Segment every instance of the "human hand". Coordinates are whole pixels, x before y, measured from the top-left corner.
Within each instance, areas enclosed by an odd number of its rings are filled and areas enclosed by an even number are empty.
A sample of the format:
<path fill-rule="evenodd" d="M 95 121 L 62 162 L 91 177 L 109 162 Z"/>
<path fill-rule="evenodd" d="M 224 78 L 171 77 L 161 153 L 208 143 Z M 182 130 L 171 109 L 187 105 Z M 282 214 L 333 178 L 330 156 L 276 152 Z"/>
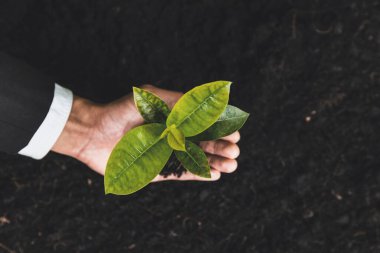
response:
<path fill-rule="evenodd" d="M 79 97 L 75 97 L 71 113 L 63 131 L 52 150 L 58 153 L 64 154 L 73 157 L 89 166 L 92 170 L 104 175 L 107 162 L 113 148 L 126 132 L 144 123 L 143 119 L 135 106 L 132 93 L 127 96 L 105 105 L 100 105 Z M 240 152 L 237 143 L 241 137 L 238 131 L 232 134 L 215 141 L 208 141 L 200 142 L 200 147 L 206 152 L 211 168 L 211 178 L 209 179 L 200 177 L 188 172 L 183 173 L 179 178 L 173 174 L 166 177 L 159 175 L 152 182 L 168 180 L 185 180 L 214 181 L 219 179 L 222 173 L 230 173 L 236 170 L 237 166 L 237 158 Z M 161 98 L 172 108 L 178 99 L 181 97 L 182 93 L 163 89 L 150 85 L 143 85 L 142 88 L 152 92 Z"/>

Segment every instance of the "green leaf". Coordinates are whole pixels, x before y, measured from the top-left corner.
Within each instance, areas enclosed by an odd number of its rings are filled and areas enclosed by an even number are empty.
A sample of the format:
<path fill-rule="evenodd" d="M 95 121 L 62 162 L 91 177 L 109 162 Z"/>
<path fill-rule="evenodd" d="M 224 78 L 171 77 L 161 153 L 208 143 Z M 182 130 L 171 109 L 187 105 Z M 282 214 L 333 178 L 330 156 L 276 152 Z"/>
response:
<path fill-rule="evenodd" d="M 135 87 L 133 87 L 133 91 L 135 104 L 140 113 L 144 119 L 148 123 L 165 123 L 166 119 L 170 112 L 170 110 L 166 103 L 158 97 L 152 93 L 148 91 Z"/>
<path fill-rule="evenodd" d="M 208 128 L 217 120 L 228 104 L 229 94 L 231 82 L 225 81 L 215 81 L 217 82 L 208 83 L 194 88 L 182 96 L 175 105 L 167 119 L 166 124 L 168 126 L 175 124 L 177 128 L 183 132 L 186 137 L 196 135 Z"/>
<path fill-rule="evenodd" d="M 175 150 L 186 151 L 185 144 L 185 137 L 183 133 L 174 126 L 176 125 L 172 125 L 169 129 L 167 136 L 168 140 L 168 144 Z"/>
<path fill-rule="evenodd" d="M 157 174 L 159 174 L 171 155 L 172 150 L 168 144 L 166 138 L 159 138 L 165 129 L 165 125 L 154 123 L 137 127 L 127 132 L 113 150 L 108 161 L 104 179 L 105 189 L 106 194 L 111 193 L 119 195 L 123 195 L 130 194 L 142 188 L 154 179 Z"/>
<path fill-rule="evenodd" d="M 198 135 L 191 137 L 190 140 L 195 141 L 202 141 L 215 140 L 233 133 L 241 128 L 249 117 L 249 113 L 247 113 L 234 106 L 228 105 L 226 109 L 215 123 L 209 128 L 203 132 Z"/>
<path fill-rule="evenodd" d="M 210 167 L 206 156 L 202 149 L 197 145 L 189 141 L 186 141 L 186 152 L 178 151 L 174 151 L 176 156 L 181 163 L 184 167 L 186 169 L 192 173 L 199 176 L 207 178 L 211 178 Z"/>

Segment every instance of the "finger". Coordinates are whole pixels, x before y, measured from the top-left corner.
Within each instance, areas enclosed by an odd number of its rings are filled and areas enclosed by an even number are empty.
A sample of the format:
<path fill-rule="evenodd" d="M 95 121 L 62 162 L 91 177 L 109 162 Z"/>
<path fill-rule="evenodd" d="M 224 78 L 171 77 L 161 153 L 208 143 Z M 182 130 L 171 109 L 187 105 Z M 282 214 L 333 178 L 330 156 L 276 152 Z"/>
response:
<path fill-rule="evenodd" d="M 221 174 L 220 171 L 213 169 L 211 169 L 211 178 L 205 178 L 197 176 L 191 173 L 186 171 L 179 177 L 177 175 L 173 175 L 173 174 L 166 177 L 165 177 L 161 175 L 156 176 L 156 178 L 151 182 L 168 181 L 172 180 L 181 181 L 216 181 L 220 178 Z"/>
<path fill-rule="evenodd" d="M 159 97 L 167 103 L 170 108 L 172 108 L 174 105 L 183 94 L 184 93 L 180 92 L 159 88 L 155 86 L 151 85 L 142 85 L 141 88 L 149 91 L 153 93 Z"/>
<path fill-rule="evenodd" d="M 226 173 L 230 173 L 234 172 L 237 168 L 238 164 L 236 160 L 218 156 L 214 155 L 207 155 L 208 160 L 211 167 L 221 172 Z"/>
<path fill-rule="evenodd" d="M 199 146 L 207 153 L 217 155 L 228 158 L 232 159 L 236 159 L 239 155 L 240 154 L 240 150 L 237 144 L 232 143 L 228 141 L 222 140 L 218 140 L 214 141 L 206 141 L 200 142 Z"/>
<path fill-rule="evenodd" d="M 220 138 L 223 140 L 229 141 L 230 142 L 235 143 L 239 142 L 240 138 L 240 133 L 237 131 L 227 136 Z"/>

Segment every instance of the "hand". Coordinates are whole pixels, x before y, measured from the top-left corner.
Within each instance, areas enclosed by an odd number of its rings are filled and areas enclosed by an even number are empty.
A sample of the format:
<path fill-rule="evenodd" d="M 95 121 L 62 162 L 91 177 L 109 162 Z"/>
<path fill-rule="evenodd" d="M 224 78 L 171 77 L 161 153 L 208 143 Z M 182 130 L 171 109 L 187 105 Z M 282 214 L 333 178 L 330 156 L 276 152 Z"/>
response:
<path fill-rule="evenodd" d="M 79 97 L 75 97 L 71 113 L 63 131 L 52 150 L 58 153 L 64 154 L 73 157 L 89 166 L 92 170 L 104 175 L 107 162 L 113 148 L 126 132 L 137 126 L 143 124 L 143 119 L 137 110 L 135 106 L 132 93 L 120 99 L 105 105 L 100 105 Z M 210 179 L 199 177 L 189 172 L 183 173 L 181 177 L 170 175 L 165 178 L 159 174 L 152 182 L 167 180 L 191 180 L 214 181 L 220 178 L 221 173 L 230 173 L 236 170 L 237 166 L 236 158 L 239 156 L 239 148 L 236 143 L 241 139 L 238 131 L 217 141 L 209 141 L 201 142 L 200 146 L 206 153 L 212 170 Z M 182 93 L 162 89 L 149 85 L 145 85 L 141 88 L 151 91 L 162 99 L 172 108 L 178 99 L 181 97 Z"/>

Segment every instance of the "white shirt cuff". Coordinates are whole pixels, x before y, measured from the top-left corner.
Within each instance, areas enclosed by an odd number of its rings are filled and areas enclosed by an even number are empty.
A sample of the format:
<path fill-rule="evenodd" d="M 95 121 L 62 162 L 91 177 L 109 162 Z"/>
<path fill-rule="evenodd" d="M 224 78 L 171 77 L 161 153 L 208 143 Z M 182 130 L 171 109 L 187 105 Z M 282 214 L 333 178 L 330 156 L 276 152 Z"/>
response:
<path fill-rule="evenodd" d="M 47 115 L 42 123 L 28 144 L 28 145 L 18 152 L 19 154 L 30 157 L 36 159 L 42 159 L 52 148 L 62 132 L 70 114 L 72 106 L 73 100 L 73 93 L 69 90 L 55 83 L 54 97 L 50 108 Z"/>

